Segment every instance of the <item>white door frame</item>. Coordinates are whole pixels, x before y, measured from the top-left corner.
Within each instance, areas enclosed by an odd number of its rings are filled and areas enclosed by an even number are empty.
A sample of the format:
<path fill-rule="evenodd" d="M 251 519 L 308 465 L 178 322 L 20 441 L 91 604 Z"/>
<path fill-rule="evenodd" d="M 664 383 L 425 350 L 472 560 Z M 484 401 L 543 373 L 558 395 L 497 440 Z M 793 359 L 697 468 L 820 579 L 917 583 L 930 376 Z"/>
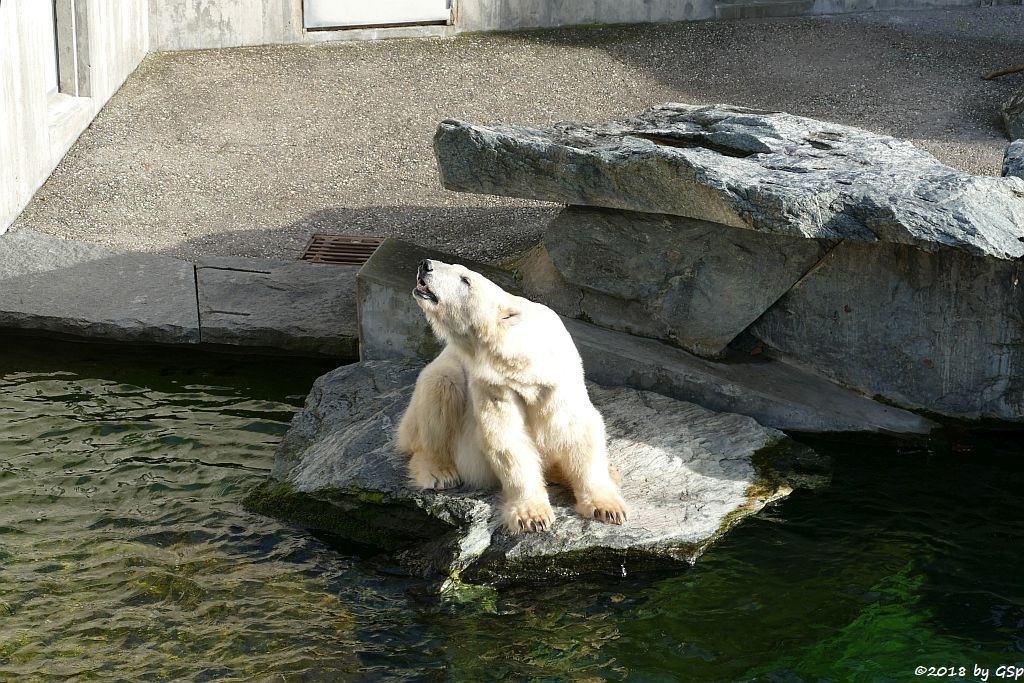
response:
<path fill-rule="evenodd" d="M 372 27 L 434 24 L 446 24 L 451 22 L 452 12 L 452 0 L 303 0 L 303 24 L 306 30 L 325 30 Z"/>

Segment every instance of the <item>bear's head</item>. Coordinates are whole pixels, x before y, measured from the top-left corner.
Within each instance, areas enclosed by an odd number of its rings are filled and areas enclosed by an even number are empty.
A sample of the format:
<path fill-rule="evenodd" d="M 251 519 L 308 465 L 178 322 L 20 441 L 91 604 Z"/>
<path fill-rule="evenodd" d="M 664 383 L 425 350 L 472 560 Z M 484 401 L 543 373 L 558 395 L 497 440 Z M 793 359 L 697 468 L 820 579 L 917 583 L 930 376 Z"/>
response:
<path fill-rule="evenodd" d="M 421 262 L 417 271 L 416 286 L 412 293 L 436 335 L 447 342 L 462 346 L 492 337 L 496 331 L 516 321 L 519 312 L 512 304 L 510 295 L 485 277 L 463 266 L 429 259 Z"/>

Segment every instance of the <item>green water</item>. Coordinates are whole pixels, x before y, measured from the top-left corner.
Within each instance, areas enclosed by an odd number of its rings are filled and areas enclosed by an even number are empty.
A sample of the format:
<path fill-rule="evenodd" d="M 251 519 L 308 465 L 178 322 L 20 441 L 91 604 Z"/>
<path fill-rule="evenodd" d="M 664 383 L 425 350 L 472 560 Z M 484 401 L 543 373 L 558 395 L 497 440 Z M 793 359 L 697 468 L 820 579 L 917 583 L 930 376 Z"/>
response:
<path fill-rule="evenodd" d="M 833 457 L 833 485 L 817 492 L 801 491 L 734 530 L 690 571 L 524 586 L 471 596 L 437 597 L 426 582 L 404 577 L 367 549 L 329 543 L 282 523 L 248 513 L 240 505 L 245 492 L 267 475 L 275 447 L 314 377 L 328 367 L 292 361 L 144 352 L 6 340 L 0 351 L 0 680 L 487 681 L 936 680 L 913 674 L 916 665 L 965 667 L 970 681 L 974 666 L 995 667 L 1024 662 L 1024 451 L 1017 433 L 970 438 L 949 451 L 847 443 L 813 444 Z"/>

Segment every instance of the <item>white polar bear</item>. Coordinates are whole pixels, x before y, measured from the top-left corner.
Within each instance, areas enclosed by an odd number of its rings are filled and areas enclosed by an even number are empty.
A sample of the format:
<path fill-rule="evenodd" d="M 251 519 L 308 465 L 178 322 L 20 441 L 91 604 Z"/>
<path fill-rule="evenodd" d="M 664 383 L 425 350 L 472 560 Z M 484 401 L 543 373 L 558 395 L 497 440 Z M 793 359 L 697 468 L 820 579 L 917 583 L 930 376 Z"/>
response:
<path fill-rule="evenodd" d="M 419 374 L 412 400 L 399 425 L 398 448 L 409 456 L 409 471 L 414 483 L 425 489 L 445 489 L 464 483 L 477 489 L 501 484 L 504 499 L 503 520 L 513 532 L 548 530 L 554 519 L 544 481 L 561 483 L 572 489 L 580 515 L 621 525 L 629 513 L 618 488 L 618 475 L 607 459 L 604 421 L 588 397 L 580 355 L 558 315 L 545 306 L 510 294 L 481 275 L 461 266 L 427 259 L 420 263 L 413 293 L 436 335 L 447 343 L 442 353 Z"/>

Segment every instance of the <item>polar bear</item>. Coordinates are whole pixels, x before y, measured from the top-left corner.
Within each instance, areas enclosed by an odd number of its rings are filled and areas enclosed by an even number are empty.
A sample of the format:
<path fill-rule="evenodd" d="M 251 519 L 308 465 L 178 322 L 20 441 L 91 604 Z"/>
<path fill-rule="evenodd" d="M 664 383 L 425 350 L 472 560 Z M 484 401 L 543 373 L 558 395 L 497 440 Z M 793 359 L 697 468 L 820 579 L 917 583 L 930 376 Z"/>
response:
<path fill-rule="evenodd" d="M 407 455 L 411 480 L 423 489 L 444 489 L 466 484 L 475 488 L 502 486 L 504 524 L 513 532 L 547 531 L 554 520 L 545 482 L 561 483 L 573 490 L 579 515 L 621 525 L 629 513 L 620 492 L 618 474 L 608 462 L 604 421 L 588 397 L 580 355 L 558 315 L 548 307 L 508 293 L 483 276 L 460 265 L 425 259 L 419 265 L 413 295 L 436 335 L 446 343 L 442 353 L 419 374 L 411 401 L 398 429 L 398 449 Z"/>

